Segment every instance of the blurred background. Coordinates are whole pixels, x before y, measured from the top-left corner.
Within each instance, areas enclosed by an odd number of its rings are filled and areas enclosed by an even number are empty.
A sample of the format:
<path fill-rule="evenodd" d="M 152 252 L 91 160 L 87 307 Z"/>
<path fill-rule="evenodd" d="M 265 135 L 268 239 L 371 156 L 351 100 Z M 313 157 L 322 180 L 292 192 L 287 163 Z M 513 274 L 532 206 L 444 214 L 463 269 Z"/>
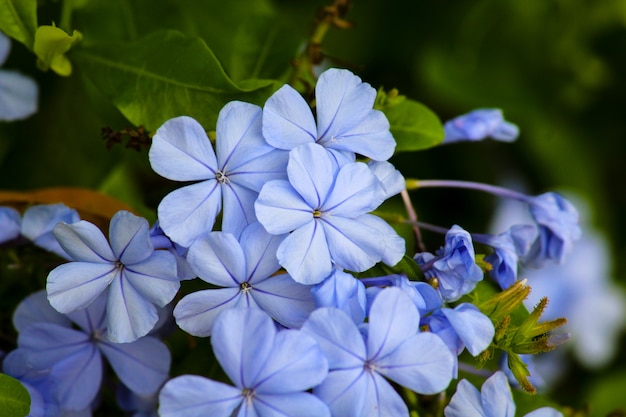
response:
<path fill-rule="evenodd" d="M 536 195 L 552 189 L 564 193 L 579 205 L 587 233 L 572 258 L 575 262 L 550 271 L 542 282 L 555 278 L 541 290 L 554 295 L 557 314 L 569 313 L 576 338 L 560 357 L 547 360 L 559 369 L 559 376 L 545 387 L 561 404 L 580 409 L 592 403 L 592 415 L 602 415 L 626 403 L 626 341 L 623 296 L 626 281 L 626 143 L 626 3 L 622 0 L 442 0 L 354 0 L 346 18 L 353 26 L 348 29 L 330 29 L 323 43 L 324 65 L 349 68 L 375 87 L 397 88 L 400 93 L 427 105 L 444 121 L 477 108 L 493 107 L 502 109 L 506 119 L 520 126 L 521 136 L 512 144 L 490 141 L 452 144 L 424 151 L 398 155 L 392 160 L 406 177 L 460 179 L 509 186 Z M 88 83 L 81 79 L 80 68 L 68 79 L 36 70 L 32 54 L 16 42 L 4 68 L 17 68 L 36 79 L 40 87 L 40 112 L 26 121 L 0 124 L 0 190 L 25 190 L 53 186 L 79 186 L 100 190 L 121 199 L 154 221 L 154 209 L 168 188 L 149 168 L 147 154 L 115 145 L 108 151 L 101 136 L 101 128 L 123 129 L 130 126 L 123 116 Z M 421 220 L 448 227 L 456 223 L 475 233 L 504 231 L 503 224 L 519 221 L 519 212 L 488 195 L 467 191 L 427 189 L 410 194 Z M 276 12 L 277 23 L 291 27 L 297 41 L 305 41 L 317 10 L 331 1 L 276 0 L 268 3 Z M 47 24 L 58 16 L 58 1 L 42 1 L 39 10 L 40 23 Z M 139 21 L 136 34 L 169 27 L 167 7 L 163 7 L 163 21 Z M 432 252 L 442 243 L 441 236 L 425 233 L 424 239 Z M 217 1 L 205 1 L 207 17 L 212 9 L 231 7 Z M 219 42 L 219 26 L 205 39 L 210 47 Z M 233 16 L 246 12 L 239 0 L 228 13 Z M 94 28 L 101 33 L 117 28 Z M 582 296 L 594 293 L 592 303 Z M 523 273 L 533 280 L 534 270 Z M 147 7 L 150 2 L 134 1 Z M 80 30 L 80 14 L 75 21 Z"/>

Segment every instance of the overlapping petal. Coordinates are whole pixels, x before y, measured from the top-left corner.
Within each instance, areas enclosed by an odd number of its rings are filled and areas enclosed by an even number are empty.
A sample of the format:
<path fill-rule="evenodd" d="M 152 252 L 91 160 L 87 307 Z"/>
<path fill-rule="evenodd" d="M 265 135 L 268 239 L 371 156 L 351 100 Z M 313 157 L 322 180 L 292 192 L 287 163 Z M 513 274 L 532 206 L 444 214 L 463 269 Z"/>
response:
<path fill-rule="evenodd" d="M 346 218 L 330 216 L 324 218 L 321 222 L 331 256 L 336 265 L 349 270 L 359 272 L 365 271 L 379 262 L 386 248 L 386 243 L 384 239 L 377 239 L 373 237 L 377 236 L 376 230 L 368 227 L 357 220 Z"/>
<path fill-rule="evenodd" d="M 159 415 L 163 417 L 204 417 L 208 416 L 219 417 L 230 417 L 232 413 L 241 402 L 243 398 L 240 390 L 231 386 L 195 375 L 183 375 L 167 382 L 159 394 Z"/>
<path fill-rule="evenodd" d="M 253 407 L 260 417 L 286 417 L 290 416 L 305 417 L 330 417 L 331 415 L 329 410 L 325 403 L 315 396 L 305 392 L 298 393 L 282 394 L 256 394 Z"/>
<path fill-rule="evenodd" d="M 154 252 L 143 262 L 125 267 L 122 273 L 125 279 L 143 296 L 151 302 L 158 306 L 163 307 L 173 299 L 181 285 L 176 272 L 176 260 L 170 252 L 160 250 Z"/>
<path fill-rule="evenodd" d="M 255 211 L 258 220 L 269 233 L 274 234 L 284 234 L 303 226 L 308 223 L 313 221 L 313 209 L 303 199 L 291 185 L 288 181 L 278 180 L 268 182 L 263 186 L 255 203 Z"/>
<path fill-rule="evenodd" d="M 226 309 L 235 307 L 240 302 L 241 292 L 239 288 L 229 288 L 213 289 L 198 291 L 187 295 L 178 302 L 173 313 L 179 327 L 191 334 L 196 336 L 205 337 L 210 335 L 212 326 L 215 319 L 219 313 Z"/>
<path fill-rule="evenodd" d="M 268 152 L 270 148 L 266 143 L 262 135 L 261 128 L 262 112 L 260 107 L 252 104 L 238 101 L 232 101 L 224 106 L 219 112 L 216 128 L 216 137 L 220 139 L 216 141 L 216 153 L 220 168 L 228 173 L 246 161 Z"/>
<path fill-rule="evenodd" d="M 194 240 L 201 234 L 211 231 L 222 205 L 222 188 L 215 178 L 205 181 L 183 187 L 173 191 L 164 197 L 158 207 L 158 215 L 161 227 L 172 240 L 184 247 L 189 247 Z"/>
<path fill-rule="evenodd" d="M 222 220 L 222 226 L 221 228 L 223 232 L 231 233 L 238 237 L 246 226 L 256 221 L 256 217 L 254 207 L 255 202 L 258 197 L 258 193 L 247 188 L 241 186 L 233 182 L 222 184 L 223 207 Z"/>
<path fill-rule="evenodd" d="M 303 285 L 296 282 L 287 274 L 280 274 L 261 281 L 253 285 L 253 290 L 249 293 L 256 302 L 260 308 L 267 312 L 270 316 L 285 327 L 294 328 L 299 328 L 308 317 L 315 307 L 310 290 L 310 286 Z"/>
<path fill-rule="evenodd" d="M 181 181 L 205 180 L 214 177 L 217 170 L 217 160 L 209 139 L 202 126 L 191 117 L 182 116 L 166 121 L 158 130 L 152 139 L 152 143 L 149 153 L 149 159 L 153 170 L 163 177 L 173 180 Z"/>
<path fill-rule="evenodd" d="M 59 223 L 54 227 L 53 232 L 59 243 L 63 248 L 74 260 L 95 263 L 111 263 L 117 260 L 108 242 L 100 230 L 92 223 L 85 221 L 81 221 L 71 224 Z"/>
<path fill-rule="evenodd" d="M 24 212 L 22 223 L 21 234 L 31 240 L 36 245 L 67 259 L 70 257 L 63 249 L 52 232 L 56 224 L 60 222 L 71 224 L 80 220 L 77 210 L 71 209 L 63 204 L 43 204 L 30 207 Z"/>
<path fill-rule="evenodd" d="M 57 324 L 63 327 L 70 327 L 70 321 L 66 316 L 57 312 L 48 302 L 46 292 L 42 290 L 28 296 L 18 305 L 13 314 L 13 324 L 17 331 L 21 332 L 26 328 L 32 324 L 39 323 L 50 323 Z"/>
<path fill-rule="evenodd" d="M 367 386 L 365 393 L 365 401 L 361 416 L 366 417 L 404 416 L 408 416 L 408 408 L 400 396 L 391 385 L 382 376 L 375 372 L 366 374 Z"/>
<path fill-rule="evenodd" d="M 458 336 L 470 353 L 475 357 L 489 346 L 494 335 L 495 331 L 493 324 L 489 318 L 479 311 L 477 307 L 469 303 L 464 303 L 452 309 L 446 308 L 441 309 L 442 314 L 446 317 Z"/>
<path fill-rule="evenodd" d="M 103 366 L 101 355 L 94 345 L 89 343 L 82 345 L 83 349 L 70 356 L 66 357 L 54 365 L 50 374 L 51 381 L 55 386 L 55 393 L 61 407 L 72 410 L 81 410 L 89 406 L 96 396 L 101 386 Z"/>
<path fill-rule="evenodd" d="M 323 205 L 326 206 L 326 200 L 333 187 L 337 173 L 335 164 L 324 148 L 316 144 L 307 144 L 293 149 L 289 154 L 289 161 L 287 167 L 287 173 L 290 183 L 311 209 L 321 209 Z"/>
<path fill-rule="evenodd" d="M 145 260 L 150 256 L 154 249 L 149 236 L 149 225 L 146 219 L 137 216 L 127 211 L 119 211 L 112 217 L 109 230 L 110 244 L 117 260 L 121 261 L 124 265 L 130 265 L 138 263 Z"/>
<path fill-rule="evenodd" d="M 231 233 L 217 232 L 212 232 L 197 240 L 189 249 L 187 258 L 192 267 L 199 277 L 209 283 L 225 287 L 237 286 L 246 280 L 246 264 L 243 250 L 235 237 Z"/>
<path fill-rule="evenodd" d="M 285 235 L 272 235 L 266 232 L 261 223 L 255 222 L 246 228 L 242 233 L 240 238 L 240 242 L 246 262 L 246 271 L 245 276 L 248 277 L 248 282 L 252 284 L 265 279 L 277 271 L 280 267 L 275 254 Z"/>
<path fill-rule="evenodd" d="M 444 410 L 446 417 L 486 417 L 482 408 L 482 404 L 480 392 L 469 382 L 464 379 L 457 384 L 456 392 L 449 403 Z"/>
<path fill-rule="evenodd" d="M 307 285 L 311 285 L 320 282 L 332 272 L 332 268 L 331 256 L 327 242 L 324 228 L 318 221 L 310 221 L 309 223 L 295 230 L 282 241 L 277 251 L 277 257 L 281 266 L 285 268 L 296 282 Z"/>
<path fill-rule="evenodd" d="M 337 370 L 329 373 L 326 379 L 313 390 L 314 394 L 323 400 L 329 407 L 333 416 L 352 417 L 362 417 L 362 413 L 366 400 L 366 394 L 369 382 L 369 378 L 362 366 L 354 368 Z"/>
<path fill-rule="evenodd" d="M 486 417 L 514 417 L 516 409 L 512 394 L 507 378 L 503 372 L 497 372 L 485 381 L 481 389 L 481 401 Z"/>
<path fill-rule="evenodd" d="M 366 165 L 362 163 L 351 163 L 343 166 L 338 172 L 334 181 L 333 190 L 323 203 L 322 210 L 325 214 L 350 218 L 354 218 L 371 211 L 375 209 L 383 202 L 384 196 L 384 190 L 380 182 Z M 317 177 L 313 177 L 317 181 Z"/>

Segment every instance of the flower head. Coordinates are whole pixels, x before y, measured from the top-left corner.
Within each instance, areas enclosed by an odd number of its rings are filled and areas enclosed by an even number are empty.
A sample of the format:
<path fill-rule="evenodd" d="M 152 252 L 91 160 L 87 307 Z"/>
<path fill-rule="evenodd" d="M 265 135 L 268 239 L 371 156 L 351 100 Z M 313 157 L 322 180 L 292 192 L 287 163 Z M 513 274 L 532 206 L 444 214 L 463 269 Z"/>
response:
<path fill-rule="evenodd" d="M 280 149 L 290 150 L 300 145 L 314 143 L 320 144 L 333 154 L 338 161 L 354 160 L 354 154 L 359 154 L 378 161 L 385 161 L 392 156 L 395 146 L 395 141 L 389 130 L 389 124 L 383 112 L 372 108 L 376 97 L 376 90 L 348 70 L 331 68 L 320 75 L 316 88 L 316 121 L 307 103 L 298 92 L 288 85 L 283 86 L 266 101 L 263 113 L 263 134 L 270 145 Z"/>
<path fill-rule="evenodd" d="M 90 222 L 82 221 L 72 224 L 59 223 L 54 229 L 54 234 L 63 248 L 75 261 L 60 265 L 48 274 L 47 288 L 49 303 L 58 311 L 65 314 L 88 307 L 105 290 L 108 294 L 106 314 L 109 339 L 116 342 L 130 342 L 143 336 L 153 329 L 158 320 L 157 306 L 161 308 L 172 300 L 180 285 L 176 270 L 176 261 L 173 255 L 163 250 L 155 251 L 150 240 L 147 221 L 126 211 L 120 211 L 111 218 L 108 242 L 100 230 Z"/>
<path fill-rule="evenodd" d="M 216 357 L 235 387 L 198 376 L 184 375 L 168 381 L 160 393 L 159 415 L 163 417 L 189 417 L 203 415 L 216 417 L 247 416 L 329 417 L 330 413 L 325 404 L 316 397 L 304 391 L 318 385 L 327 375 L 328 363 L 317 343 L 309 335 L 297 330 L 277 331 L 272 319 L 259 309 L 237 308 L 224 311 L 216 318 L 213 328 L 211 342 Z"/>

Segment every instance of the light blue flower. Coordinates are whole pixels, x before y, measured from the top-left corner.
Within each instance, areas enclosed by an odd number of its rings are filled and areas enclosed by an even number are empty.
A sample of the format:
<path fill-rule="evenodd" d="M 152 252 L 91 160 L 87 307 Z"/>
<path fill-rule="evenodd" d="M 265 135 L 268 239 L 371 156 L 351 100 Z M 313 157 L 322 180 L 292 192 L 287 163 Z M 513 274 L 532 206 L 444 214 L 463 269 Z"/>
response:
<path fill-rule="evenodd" d="M 105 309 L 107 300 L 106 294 L 102 294 L 87 308 L 64 316 L 56 312 L 47 302 L 45 292 L 41 291 L 26 298 L 18 307 L 14 315 L 14 323 L 19 333 L 18 347 L 21 357 L 20 361 L 27 366 L 32 378 L 37 374 L 44 377 L 37 382 L 44 394 L 53 396 L 60 409 L 73 410 L 82 410 L 89 407 L 100 390 L 103 377 L 103 356 L 105 357 L 121 381 L 133 391 L 143 395 L 149 395 L 155 392 L 164 381 L 169 370 L 170 356 L 168 349 L 160 340 L 149 336 L 130 343 L 118 344 L 109 341 L 103 336 L 106 332 Z"/>
<path fill-rule="evenodd" d="M 196 336 L 209 336 L 216 316 L 223 310 L 238 307 L 250 307 L 263 309 L 273 318 L 285 327 L 300 327 L 314 307 L 314 303 L 310 293 L 310 287 L 296 283 L 288 274 L 273 275 L 280 269 L 276 256 L 276 250 L 283 237 L 268 234 L 259 223 L 255 222 L 243 230 L 239 242 L 232 234 L 221 232 L 213 232 L 197 239 L 189 248 L 187 259 L 193 269 L 201 279 L 220 288 L 214 288 L 193 292 L 179 301 L 174 311 L 177 324 L 185 331 Z"/>
<path fill-rule="evenodd" d="M 7 242 L 16 238 L 20 236 L 21 226 L 21 216 L 19 212 L 13 208 L 9 207 L 0 207 L 0 244 Z"/>
<path fill-rule="evenodd" d="M 71 260 L 71 258 L 60 245 L 52 232 L 57 223 L 62 222 L 68 224 L 77 223 L 80 219 L 77 211 L 68 207 L 63 204 L 44 204 L 30 207 L 23 214 L 21 230 L 22 235 L 32 241 L 35 245 L 54 253 L 66 259 Z"/>
<path fill-rule="evenodd" d="M 172 379 L 166 383 L 159 396 L 159 416 L 164 417 L 187 417 L 206 416 L 217 417 L 244 416 L 275 417 L 331 417 L 328 409 L 322 401 L 305 391 L 319 384 L 328 374 L 328 363 L 318 345 L 311 337 L 298 330 L 277 331 L 273 321 L 263 311 L 252 308 L 236 308 L 224 311 L 215 319 L 211 341 L 216 358 L 235 387 L 198 376 L 185 375 Z"/>
<path fill-rule="evenodd" d="M 378 161 L 371 160 L 367 164 L 375 175 L 380 181 L 385 191 L 385 199 L 386 199 L 399 193 L 406 188 L 406 183 L 404 178 L 400 172 L 390 163 L 386 161 Z"/>
<path fill-rule="evenodd" d="M 158 215 L 161 227 L 172 240 L 186 248 L 199 236 L 211 231 L 218 214 L 223 207 L 222 230 L 238 237 L 245 226 L 256 220 L 253 205 L 263 184 L 270 180 L 284 178 L 288 152 L 278 150 L 268 145 L 261 134 L 261 108 L 252 104 L 234 101 L 229 103 L 220 111 L 217 122 L 215 153 L 202 126 L 192 118 L 184 116 L 172 119 L 164 123 L 155 134 L 149 154 L 150 163 L 155 172 L 168 179 L 178 181 L 199 181 L 194 184 L 177 189 L 166 196 L 158 206 Z"/>
<path fill-rule="evenodd" d="M 103 291 L 108 293 L 106 314 L 108 331 L 107 336 L 110 340 L 118 343 L 131 342 L 145 335 L 154 328 L 158 320 L 157 306 L 162 308 L 173 299 L 180 285 L 176 270 L 176 261 L 173 255 L 163 249 L 155 251 L 150 240 L 148 221 L 125 211 L 120 211 L 111 218 L 109 233 L 110 244 L 99 229 L 91 223 L 82 221 L 72 224 L 59 223 L 54 229 L 54 234 L 63 248 L 75 261 L 60 265 L 50 272 L 47 279 L 48 300 L 57 311 L 65 314 L 88 307 Z"/>
<path fill-rule="evenodd" d="M 312 143 L 297 147 L 290 151 L 287 172 L 289 181 L 281 180 L 271 181 L 264 185 L 255 204 L 257 219 L 270 234 L 282 234 L 292 232 L 281 243 L 277 252 L 278 261 L 296 281 L 305 284 L 316 284 L 331 274 L 334 267 L 360 272 L 371 267 L 381 260 L 393 266 L 404 256 L 404 242 L 386 223 L 368 213 L 376 208 L 382 203 L 385 193 L 380 182 L 367 166 L 361 162 L 348 163 L 339 168 L 330 155 L 319 145 Z"/>
<path fill-rule="evenodd" d="M 572 250 L 575 242 L 580 238 L 582 233 L 579 223 L 579 215 L 574 205 L 558 193 L 548 192 L 528 199 L 529 207 L 532 216 L 539 226 L 539 236 L 524 259 L 524 265 L 536 268 L 540 268 L 550 261 L 563 264 L 565 258 Z"/>
<path fill-rule="evenodd" d="M 340 309 L 350 316 L 357 325 L 362 323 L 366 315 L 366 291 L 365 287 L 361 281 L 355 278 L 350 274 L 336 269 L 325 280 L 315 285 L 311 289 L 311 293 L 316 307 L 334 307 Z"/>
<path fill-rule="evenodd" d="M 34 80 L 15 71 L 5 70 L 0 70 L 0 121 L 12 121 L 24 119 L 37 112 L 38 88 Z M 4 64 L 9 54 L 11 45 L 10 39 L 0 31 L 0 66 Z"/>
<path fill-rule="evenodd" d="M 263 134 L 270 145 L 280 149 L 290 150 L 302 144 L 317 143 L 325 147 L 339 161 L 354 160 L 354 154 L 359 154 L 378 161 L 384 161 L 392 157 L 395 147 L 395 141 L 389 130 L 389 123 L 384 114 L 372 108 L 376 97 L 376 90 L 348 70 L 331 68 L 320 75 L 316 87 L 316 105 L 317 123 L 308 104 L 297 91 L 288 85 L 283 86 L 268 99 L 263 110 Z"/>
<path fill-rule="evenodd" d="M 448 121 L 444 125 L 444 144 L 462 141 L 479 141 L 490 137 L 494 139 L 506 142 L 511 142 L 517 139 L 519 133 L 519 129 L 515 124 L 505 121 L 501 110 L 497 109 L 478 109 Z"/>
<path fill-rule="evenodd" d="M 315 310 L 300 329 L 317 340 L 328 360 L 330 371 L 327 378 L 312 391 L 329 405 L 333 416 L 351 417 L 390 416 L 400 417 L 409 415 L 407 406 L 386 378 L 418 393 L 433 394 L 443 391 L 452 379 L 454 357 L 439 337 L 431 333 L 419 332 L 419 313 L 408 296 L 400 289 L 391 287 L 381 291 L 375 299 L 371 307 L 365 338 L 350 317 L 339 309 L 326 307 Z"/>
<path fill-rule="evenodd" d="M 404 275 L 393 274 L 384 277 L 370 278 L 365 279 L 369 286 L 373 281 L 374 286 L 370 286 L 366 289 L 367 301 L 369 307 L 379 292 L 383 290 L 383 287 L 392 286 L 399 288 L 405 292 L 411 299 L 413 303 L 418 310 L 421 316 L 428 314 L 442 306 L 442 299 L 438 291 L 433 288 L 432 286 L 425 282 L 411 281 Z"/>
<path fill-rule="evenodd" d="M 459 382 L 457 389 L 450 402 L 444 410 L 445 417 L 515 417 L 516 406 L 513 400 L 510 386 L 504 373 L 499 370 L 485 381 L 480 392 L 471 383 L 464 379 Z M 523 417 L 563 417 L 562 413 L 550 407 L 542 407 L 527 414 Z"/>
<path fill-rule="evenodd" d="M 438 288 L 444 301 L 455 301 L 465 294 L 471 292 L 479 281 L 483 279 L 483 272 L 475 261 L 475 254 L 470 234 L 459 226 L 455 224 L 446 234 L 444 247 L 438 250 L 435 255 L 427 252 L 416 254 L 415 260 L 428 278 L 432 279 L 436 278 L 438 282 Z"/>

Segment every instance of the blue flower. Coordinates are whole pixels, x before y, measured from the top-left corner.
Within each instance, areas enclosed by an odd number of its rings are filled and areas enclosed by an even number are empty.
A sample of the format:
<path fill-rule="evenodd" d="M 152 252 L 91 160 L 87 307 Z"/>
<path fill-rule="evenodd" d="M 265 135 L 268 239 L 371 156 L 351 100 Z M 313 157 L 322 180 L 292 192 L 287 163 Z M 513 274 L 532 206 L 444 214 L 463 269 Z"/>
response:
<path fill-rule="evenodd" d="M 60 265 L 50 272 L 47 279 L 48 300 L 57 311 L 65 314 L 88 307 L 103 291 L 108 293 L 107 317 L 108 339 L 120 343 L 133 341 L 145 335 L 153 329 L 158 320 L 157 306 L 163 307 L 173 299 L 180 285 L 176 270 L 176 261 L 173 255 L 164 250 L 155 251 L 150 240 L 147 221 L 126 211 L 119 211 L 111 220 L 109 233 L 110 245 L 99 229 L 91 223 L 82 221 L 72 224 L 59 223 L 54 229 L 54 234 L 63 248 L 75 261 Z"/>
<path fill-rule="evenodd" d="M 317 143 L 325 147 L 339 161 L 354 160 L 354 154 L 359 154 L 378 161 L 384 161 L 392 157 L 395 147 L 395 141 L 389 130 L 389 123 L 384 114 L 372 108 L 376 97 L 376 90 L 348 70 L 331 68 L 320 75 L 316 88 L 316 105 L 317 123 L 308 104 L 297 91 L 288 85 L 283 86 L 268 99 L 263 110 L 263 134 L 270 145 L 280 149 L 290 150 L 302 144 Z"/>
<path fill-rule="evenodd" d="M 286 327 L 299 327 L 314 308 L 314 303 L 310 293 L 310 287 L 296 283 L 288 274 L 273 275 L 280 267 L 276 258 L 276 250 L 283 237 L 269 235 L 257 221 L 244 229 L 239 242 L 232 234 L 221 232 L 213 232 L 197 239 L 189 249 L 187 257 L 189 263 L 201 279 L 220 288 L 198 291 L 185 296 L 174 309 L 174 315 L 179 326 L 188 333 L 198 336 L 210 336 L 215 317 L 223 310 L 236 307 L 256 307 L 264 310 L 279 323 Z"/>
<path fill-rule="evenodd" d="M 90 405 L 100 391 L 103 375 L 102 355 L 106 358 L 121 381 L 133 391 L 142 395 L 149 395 L 155 392 L 165 380 L 169 370 L 170 356 L 168 349 L 160 340 L 148 336 L 130 343 L 118 344 L 110 342 L 103 336 L 106 332 L 105 309 L 107 301 L 106 294 L 102 294 L 87 308 L 64 316 L 54 311 L 47 301 L 45 293 L 41 291 L 26 298 L 18 307 L 14 315 L 14 323 L 19 333 L 18 342 L 18 349 L 31 370 L 44 375 L 61 409 L 82 410 Z"/>
<path fill-rule="evenodd" d="M 32 241 L 36 245 L 69 260 L 71 258 L 60 245 L 52 232 L 57 223 L 62 222 L 69 224 L 78 222 L 80 218 L 76 210 L 70 208 L 62 204 L 45 204 L 30 207 L 24 212 L 22 221 L 21 234 Z"/>
<path fill-rule="evenodd" d="M 501 110 L 497 109 L 478 109 L 468 113 L 457 117 L 444 123 L 444 144 L 468 140 L 471 141 L 479 141 L 489 137 L 506 142 L 511 142 L 518 138 L 519 130 L 517 126 L 509 122 L 505 121 Z"/>
<path fill-rule="evenodd" d="M 484 260 L 493 266 L 490 274 L 498 283 L 502 289 L 508 289 L 517 279 L 518 266 L 520 259 L 524 258 L 528 253 L 537 235 L 537 228 L 530 225 L 514 225 L 506 231 L 496 236 L 488 235 L 473 235 L 474 240 L 492 246 L 495 251 L 484 258 Z"/>
<path fill-rule="evenodd" d="M 161 228 L 175 242 L 187 248 L 199 236 L 212 230 L 217 215 L 223 207 L 222 230 L 238 237 L 245 226 L 256 220 L 253 206 L 262 185 L 269 180 L 284 178 L 288 152 L 277 150 L 266 143 L 261 133 L 261 107 L 241 102 L 230 102 L 220 111 L 217 122 L 215 153 L 203 127 L 192 118 L 184 116 L 172 119 L 164 123 L 155 134 L 149 154 L 150 163 L 155 172 L 168 179 L 178 181 L 200 181 L 171 192 L 159 203 L 158 214 Z"/>
<path fill-rule="evenodd" d="M 386 161 L 378 161 L 371 160 L 367 164 L 375 175 L 380 181 L 385 191 L 385 199 L 386 199 L 399 193 L 406 188 L 406 183 L 404 178 L 400 172 L 390 163 Z"/>
<path fill-rule="evenodd" d="M 350 274 L 336 269 L 325 280 L 317 284 L 311 288 L 311 294 L 315 302 L 315 307 L 334 307 L 340 309 L 350 316 L 356 324 L 362 323 L 366 315 L 366 291 L 365 287 L 361 281 L 355 278 Z"/>
<path fill-rule="evenodd" d="M 421 315 L 423 316 L 430 313 L 442 305 L 442 300 L 439 292 L 427 283 L 423 282 L 411 281 L 404 275 L 398 275 L 394 274 L 383 277 L 367 279 L 369 282 L 378 281 L 377 285 L 381 286 L 371 286 L 367 288 L 366 293 L 368 306 L 370 306 L 379 292 L 383 290 L 382 286 L 392 286 L 399 288 L 405 292 L 409 296 Z"/>
<path fill-rule="evenodd" d="M 582 233 L 579 223 L 579 215 L 574 205 L 558 193 L 548 192 L 535 197 L 529 197 L 528 201 L 531 214 L 539 227 L 539 236 L 524 259 L 524 265 L 536 268 L 542 268 L 548 261 L 563 263 L 564 259 L 572 250 L 574 243 L 580 238 Z"/>
<path fill-rule="evenodd" d="M 38 89 L 37 85 L 32 79 L 21 74 L 15 71 L 4 70 L 0 70 L 0 121 L 11 121 L 24 119 L 37 112 Z M 5 62 L 10 50 L 10 39 L 0 31 L 0 66 Z"/>
<path fill-rule="evenodd" d="M 475 262 L 475 254 L 470 234 L 456 224 L 446 234 L 444 247 L 436 251 L 436 256 L 426 252 L 415 255 L 416 261 L 428 278 L 432 279 L 436 278 L 438 282 L 438 288 L 444 301 L 456 301 L 463 295 L 471 292 L 479 281 L 483 279 L 483 272 Z"/>
<path fill-rule="evenodd" d="M 311 337 L 298 330 L 285 330 L 278 332 L 271 318 L 259 309 L 237 308 L 224 311 L 215 319 L 211 341 L 216 358 L 235 387 L 198 376 L 185 375 L 172 379 L 166 383 L 159 396 L 159 416 L 164 417 L 187 417 L 204 416 L 221 417 L 240 416 L 331 417 L 325 404 L 316 397 L 304 391 L 318 385 L 328 374 L 328 363 L 318 345 Z"/>
<path fill-rule="evenodd" d="M 361 162 L 348 163 L 339 168 L 329 154 L 319 145 L 313 143 L 300 146 L 290 151 L 287 172 L 289 181 L 281 180 L 271 181 L 264 185 L 255 204 L 257 218 L 270 234 L 292 233 L 281 242 L 277 252 L 278 261 L 296 281 L 305 284 L 316 284 L 331 274 L 335 266 L 352 271 L 364 271 L 380 261 L 394 265 L 404 256 L 404 242 L 385 222 L 367 213 L 380 205 L 384 198 L 384 191 L 380 182 L 367 166 Z"/>
<path fill-rule="evenodd" d="M 466 379 L 461 380 L 457 386 L 457 390 L 452 397 L 450 402 L 444 410 L 445 417 L 514 417 L 516 408 L 512 395 L 510 386 L 504 372 L 498 371 L 485 381 L 480 392 L 470 383 Z M 543 407 L 527 414 L 523 417 L 563 417 L 561 413 L 550 407 Z"/>
<path fill-rule="evenodd" d="M 371 306 L 365 339 L 351 318 L 339 309 L 326 307 L 315 310 L 300 329 L 317 340 L 328 360 L 330 371 L 327 378 L 312 392 L 329 405 L 333 416 L 352 417 L 364 417 L 385 415 L 401 417 L 409 415 L 406 405 L 385 377 L 420 394 L 433 394 L 443 391 L 452 379 L 454 358 L 439 337 L 431 333 L 419 333 L 419 313 L 408 296 L 399 288 L 388 288 L 379 293 Z"/>
<path fill-rule="evenodd" d="M 0 244 L 7 242 L 16 238 L 20 236 L 21 226 L 21 218 L 20 213 L 16 210 L 10 207 L 0 207 Z"/>

